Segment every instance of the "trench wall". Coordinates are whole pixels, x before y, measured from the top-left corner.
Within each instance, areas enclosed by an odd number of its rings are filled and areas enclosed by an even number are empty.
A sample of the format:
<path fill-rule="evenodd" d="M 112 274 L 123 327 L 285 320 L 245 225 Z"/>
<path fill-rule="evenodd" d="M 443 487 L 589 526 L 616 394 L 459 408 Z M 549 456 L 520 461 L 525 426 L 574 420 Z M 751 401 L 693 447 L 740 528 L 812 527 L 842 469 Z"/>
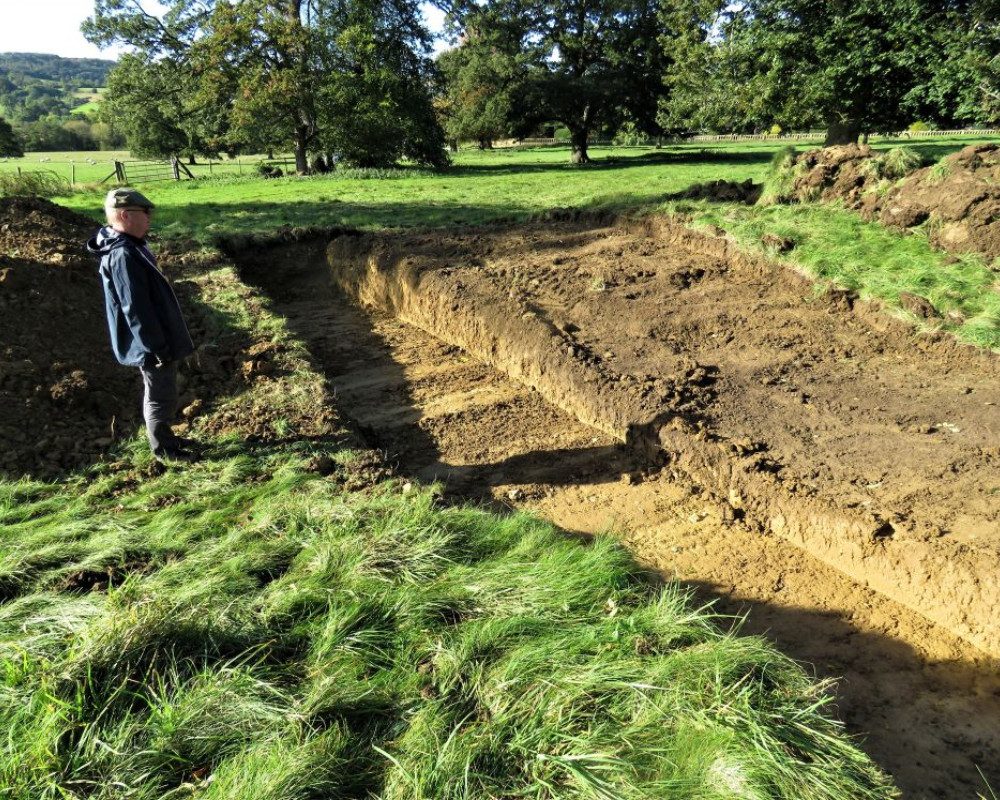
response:
<path fill-rule="evenodd" d="M 919 612 L 993 655 L 1000 656 L 1000 632 L 994 618 L 1000 599 L 1000 582 L 994 558 L 986 554 L 949 561 L 946 552 L 932 542 L 893 540 L 884 521 L 862 510 L 837 508 L 821 497 L 800 495 L 757 461 L 695 431 L 678 418 L 652 418 L 626 386 L 610 384 L 594 368 L 576 359 L 561 332 L 528 308 L 513 305 L 498 315 L 496 305 L 505 298 L 472 298 L 450 274 L 422 271 L 394 248 L 391 239 L 365 234 L 344 234 L 327 246 L 326 259 L 335 283 L 358 303 L 387 311 L 474 356 L 540 392 L 548 400 L 588 424 L 644 451 L 652 458 L 665 458 L 676 477 L 693 481 L 736 510 L 748 524 L 781 537 L 872 588 Z M 686 249 L 736 262 L 743 268 L 772 272 L 774 267 L 742 252 L 725 238 L 705 235 L 665 220 L 625 222 Z"/>

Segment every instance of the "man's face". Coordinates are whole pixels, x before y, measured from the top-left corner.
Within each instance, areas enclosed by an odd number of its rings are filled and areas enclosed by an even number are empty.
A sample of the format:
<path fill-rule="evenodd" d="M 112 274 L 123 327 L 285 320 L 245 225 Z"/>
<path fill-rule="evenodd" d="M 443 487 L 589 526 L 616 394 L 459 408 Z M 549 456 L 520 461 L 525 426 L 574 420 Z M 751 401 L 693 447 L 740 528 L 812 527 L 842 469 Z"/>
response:
<path fill-rule="evenodd" d="M 150 228 L 152 215 L 152 210 L 147 208 L 137 207 L 129 207 L 121 209 L 120 215 L 122 232 L 126 233 L 136 238 L 142 239 L 146 236 Z"/>

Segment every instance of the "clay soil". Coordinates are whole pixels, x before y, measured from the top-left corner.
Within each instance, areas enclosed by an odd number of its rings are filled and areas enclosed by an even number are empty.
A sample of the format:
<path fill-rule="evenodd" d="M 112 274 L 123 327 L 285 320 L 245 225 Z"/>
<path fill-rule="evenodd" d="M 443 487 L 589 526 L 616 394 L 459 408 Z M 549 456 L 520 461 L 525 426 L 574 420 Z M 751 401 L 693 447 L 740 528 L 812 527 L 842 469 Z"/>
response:
<path fill-rule="evenodd" d="M 910 798 L 974 797 L 983 789 L 977 766 L 996 784 L 995 765 L 1000 763 L 1000 684 L 992 657 L 969 641 L 973 625 L 981 642 L 991 642 L 993 620 L 984 608 L 970 616 L 968 602 L 980 590 L 968 571 L 995 557 L 991 426 L 997 425 L 994 360 L 943 339 L 926 339 L 842 295 L 817 295 L 806 281 L 773 265 L 743 258 L 723 239 L 707 239 L 663 223 L 578 220 L 450 234 L 342 235 L 268 247 L 266 242 L 233 243 L 242 275 L 272 297 L 327 378 L 339 410 L 404 474 L 440 482 L 447 495 L 536 510 L 581 535 L 612 531 L 664 577 L 680 579 L 726 614 L 748 614 L 742 630 L 766 635 L 824 676 L 841 677 L 836 695 L 841 716 Z M 928 610 L 950 623 L 934 624 Z"/>

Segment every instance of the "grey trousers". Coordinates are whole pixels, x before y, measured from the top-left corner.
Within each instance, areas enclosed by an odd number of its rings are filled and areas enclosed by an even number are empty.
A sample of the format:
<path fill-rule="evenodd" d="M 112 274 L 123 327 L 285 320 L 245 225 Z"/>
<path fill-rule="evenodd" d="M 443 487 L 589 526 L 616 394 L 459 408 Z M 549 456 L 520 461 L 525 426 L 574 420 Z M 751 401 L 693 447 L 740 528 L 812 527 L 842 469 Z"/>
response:
<path fill-rule="evenodd" d="M 171 361 L 158 368 L 150 368 L 140 367 L 144 385 L 143 412 L 148 439 L 154 455 L 163 455 L 165 451 L 176 449 L 178 445 L 178 438 L 173 432 L 170 424 L 174 417 L 178 400 L 178 388 L 177 384 L 178 366 L 176 361 Z"/>

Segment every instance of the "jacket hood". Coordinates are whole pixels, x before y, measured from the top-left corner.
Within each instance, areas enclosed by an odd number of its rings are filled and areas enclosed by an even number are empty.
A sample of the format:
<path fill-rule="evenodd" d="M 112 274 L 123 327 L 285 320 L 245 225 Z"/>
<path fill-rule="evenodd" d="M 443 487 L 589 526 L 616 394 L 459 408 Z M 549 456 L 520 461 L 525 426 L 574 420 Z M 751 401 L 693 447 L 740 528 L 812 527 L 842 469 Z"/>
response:
<path fill-rule="evenodd" d="M 142 241 L 114 229 L 110 226 L 104 226 L 89 239 L 86 245 L 87 252 L 97 256 L 102 256 L 117 248 L 129 243 L 142 245 Z"/>

